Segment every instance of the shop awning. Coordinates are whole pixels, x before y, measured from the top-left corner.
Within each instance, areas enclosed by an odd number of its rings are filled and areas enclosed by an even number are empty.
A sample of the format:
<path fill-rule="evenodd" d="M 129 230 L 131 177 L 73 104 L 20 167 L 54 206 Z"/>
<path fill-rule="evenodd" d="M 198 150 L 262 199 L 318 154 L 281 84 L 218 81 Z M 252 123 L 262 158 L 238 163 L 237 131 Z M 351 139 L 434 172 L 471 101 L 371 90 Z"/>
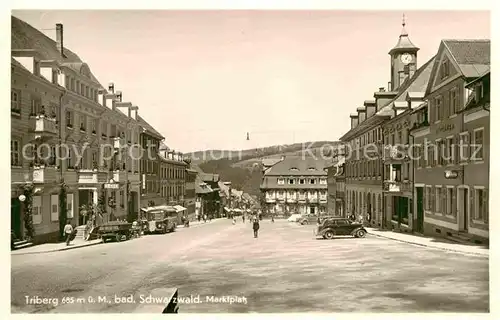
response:
<path fill-rule="evenodd" d="M 238 209 L 233 209 L 234 212 L 242 212 L 242 210 L 237 208 Z"/>
<path fill-rule="evenodd" d="M 179 205 L 174 205 L 176 206 L 173 206 L 176 211 L 177 212 L 181 212 L 185 210 L 188 210 L 184 207 Z"/>
<path fill-rule="evenodd" d="M 232 211 L 231 210 L 230 208 L 226 207 L 224 207 L 224 210 L 228 212 Z"/>

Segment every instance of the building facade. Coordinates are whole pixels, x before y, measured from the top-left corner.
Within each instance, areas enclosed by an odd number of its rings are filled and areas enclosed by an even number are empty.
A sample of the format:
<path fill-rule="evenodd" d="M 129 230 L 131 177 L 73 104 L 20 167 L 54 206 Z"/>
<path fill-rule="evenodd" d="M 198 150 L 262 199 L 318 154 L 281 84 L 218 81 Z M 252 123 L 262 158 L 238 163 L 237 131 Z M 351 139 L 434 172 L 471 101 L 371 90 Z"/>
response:
<path fill-rule="evenodd" d="M 36 243 L 60 240 L 65 219 L 70 219 L 75 226 L 85 224 L 90 216 L 80 208 L 89 205 L 102 208 L 94 223 L 103 223 L 121 215 L 126 216 L 130 205 L 129 196 L 138 186 L 133 183 L 138 177 L 137 166 L 127 155 L 127 136 L 130 143 L 137 140 L 138 125 L 135 119 L 137 111 L 121 102 L 121 94 L 103 87 L 93 75 L 88 65 L 81 61 L 79 57 L 64 46 L 63 25 L 56 24 L 56 42 L 18 18 L 12 17 L 11 102 L 11 181 L 12 185 L 11 204 L 11 228 L 17 239 L 28 237 Z"/>
<path fill-rule="evenodd" d="M 418 114 L 422 120 L 422 112 L 426 111 L 426 125 L 421 125 L 412 132 L 416 143 L 422 146 L 424 159 L 415 163 L 415 193 L 417 198 L 415 210 L 424 216 L 422 229 L 425 234 L 452 237 L 463 237 L 484 242 L 489 238 L 488 222 L 489 148 L 489 109 L 482 107 L 489 103 L 489 84 L 484 75 L 490 69 L 490 40 L 443 40 L 440 44 L 425 95 L 426 105 Z M 477 99 L 478 103 L 466 103 Z"/>
<path fill-rule="evenodd" d="M 188 164 L 185 171 L 185 191 L 184 200 L 185 206 L 187 210 L 187 214 L 190 219 L 194 219 L 196 216 L 196 188 L 195 186 L 197 174 L 196 170 L 191 169 L 191 161 L 192 160 L 188 159 L 183 160 Z"/>
<path fill-rule="evenodd" d="M 164 149 L 160 150 L 161 162 L 161 176 L 163 177 L 160 192 L 162 197 L 167 205 L 179 205 L 185 207 L 186 179 L 186 170 L 189 165 L 185 162 L 182 154 L 173 150 Z"/>
<path fill-rule="evenodd" d="M 281 216 L 287 217 L 294 213 L 299 214 L 310 214 L 323 215 L 327 213 L 328 204 L 327 190 L 328 192 L 326 165 L 325 160 L 311 157 L 304 157 L 300 156 L 296 157 L 290 156 L 275 164 L 265 171 L 260 188 L 264 202 L 263 213 L 268 215 Z"/>

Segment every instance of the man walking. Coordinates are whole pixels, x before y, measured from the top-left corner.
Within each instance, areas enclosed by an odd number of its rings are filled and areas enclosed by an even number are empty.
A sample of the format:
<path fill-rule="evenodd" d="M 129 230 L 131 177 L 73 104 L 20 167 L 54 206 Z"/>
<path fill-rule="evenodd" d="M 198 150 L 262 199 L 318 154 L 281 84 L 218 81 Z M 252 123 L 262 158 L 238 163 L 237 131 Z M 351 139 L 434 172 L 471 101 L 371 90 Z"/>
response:
<path fill-rule="evenodd" d="M 254 217 L 253 222 L 253 228 L 254 234 L 254 238 L 258 238 L 258 231 L 260 227 L 259 222 L 259 221 L 258 217 Z"/>
<path fill-rule="evenodd" d="M 67 222 L 64 228 L 64 232 L 66 239 L 66 245 L 68 246 L 70 245 L 71 237 L 73 232 L 73 228 L 70 220 L 67 220 Z"/>

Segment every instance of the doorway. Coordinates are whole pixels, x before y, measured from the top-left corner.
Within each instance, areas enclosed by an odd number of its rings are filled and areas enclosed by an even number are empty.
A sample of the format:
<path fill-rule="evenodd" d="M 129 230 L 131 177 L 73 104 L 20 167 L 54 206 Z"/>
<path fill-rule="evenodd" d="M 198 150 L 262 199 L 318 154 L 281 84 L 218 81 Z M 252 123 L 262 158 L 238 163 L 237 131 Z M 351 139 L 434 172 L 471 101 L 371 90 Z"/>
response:
<path fill-rule="evenodd" d="M 468 224 L 469 216 L 468 218 L 469 212 L 468 213 L 469 205 L 469 193 L 467 188 L 462 188 L 460 189 L 459 190 L 459 195 L 460 203 L 459 201 L 460 219 L 460 230 L 464 232 L 468 232 Z"/>
<path fill-rule="evenodd" d="M 18 239 L 22 240 L 22 229 L 21 208 L 21 203 L 19 199 L 17 198 L 11 198 L 11 230 L 14 234 L 16 239 Z"/>
<path fill-rule="evenodd" d="M 423 187 L 417 187 L 416 190 L 417 203 L 416 214 L 416 224 L 415 231 L 419 233 L 423 233 L 424 225 L 424 217 L 423 196 Z"/>

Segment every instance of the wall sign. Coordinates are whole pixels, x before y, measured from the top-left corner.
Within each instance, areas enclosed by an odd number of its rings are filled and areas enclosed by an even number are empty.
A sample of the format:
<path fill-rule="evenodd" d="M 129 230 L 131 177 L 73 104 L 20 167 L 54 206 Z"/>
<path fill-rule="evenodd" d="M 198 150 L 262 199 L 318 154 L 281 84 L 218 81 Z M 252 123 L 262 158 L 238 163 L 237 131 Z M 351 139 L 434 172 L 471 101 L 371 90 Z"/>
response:
<path fill-rule="evenodd" d="M 448 124 L 445 124 L 439 125 L 436 131 L 437 131 L 437 133 L 441 132 L 445 132 L 450 131 L 455 129 L 455 125 L 452 123 Z"/>

